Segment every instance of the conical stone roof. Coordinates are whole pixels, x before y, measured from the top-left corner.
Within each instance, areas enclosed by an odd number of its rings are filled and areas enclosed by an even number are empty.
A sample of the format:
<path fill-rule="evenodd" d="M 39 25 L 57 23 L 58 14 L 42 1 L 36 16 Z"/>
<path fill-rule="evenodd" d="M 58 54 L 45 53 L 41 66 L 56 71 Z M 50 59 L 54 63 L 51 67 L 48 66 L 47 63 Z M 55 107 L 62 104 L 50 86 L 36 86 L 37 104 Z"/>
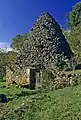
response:
<path fill-rule="evenodd" d="M 62 35 L 62 30 L 61 30 L 59 25 L 52 16 L 48 13 L 43 13 L 35 22 L 29 33 L 28 38 L 24 43 L 21 53 L 18 56 L 16 62 L 19 65 L 25 67 L 34 67 L 39 68 L 44 67 L 46 68 L 48 66 L 55 65 L 52 63 L 55 63 L 57 56 L 58 55 L 63 55 L 63 57 L 65 56 L 69 59 L 71 57 L 72 53 L 70 49 L 69 45 L 66 40 L 63 34 Z"/>

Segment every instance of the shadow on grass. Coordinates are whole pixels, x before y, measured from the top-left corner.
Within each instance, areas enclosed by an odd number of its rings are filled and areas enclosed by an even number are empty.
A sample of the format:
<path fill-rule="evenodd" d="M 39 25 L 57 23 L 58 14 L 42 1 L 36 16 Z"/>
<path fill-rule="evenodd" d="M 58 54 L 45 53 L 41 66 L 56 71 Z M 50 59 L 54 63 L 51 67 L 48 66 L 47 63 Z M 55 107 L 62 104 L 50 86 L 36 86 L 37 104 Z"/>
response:
<path fill-rule="evenodd" d="M 17 98 L 28 96 L 35 95 L 39 92 L 35 91 L 29 90 L 31 91 L 22 91 L 21 93 L 17 94 L 13 95 L 15 96 L 8 97 L 6 102 L 9 102 L 15 99 L 19 99 Z"/>
<path fill-rule="evenodd" d="M 29 91 L 23 91 L 19 94 L 16 94 L 17 97 L 21 97 L 25 96 L 36 95 L 37 93 L 37 91 L 31 91 L 33 90 Z"/>
<path fill-rule="evenodd" d="M 8 101 L 8 100 L 5 94 L 0 94 L 0 103 L 7 103 Z"/>

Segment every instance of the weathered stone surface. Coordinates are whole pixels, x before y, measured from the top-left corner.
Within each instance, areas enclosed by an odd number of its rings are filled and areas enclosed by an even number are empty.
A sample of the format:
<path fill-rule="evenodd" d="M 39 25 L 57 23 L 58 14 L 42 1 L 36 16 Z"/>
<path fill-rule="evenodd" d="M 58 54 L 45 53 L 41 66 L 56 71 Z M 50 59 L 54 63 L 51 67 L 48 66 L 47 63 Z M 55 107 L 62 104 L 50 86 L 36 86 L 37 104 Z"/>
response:
<path fill-rule="evenodd" d="M 53 17 L 48 13 L 43 13 L 35 22 L 28 35 L 28 38 L 24 43 L 23 47 L 17 57 L 14 64 L 9 66 L 6 77 L 8 83 L 14 83 L 11 81 L 13 81 L 18 84 L 25 84 L 25 82 L 28 83 L 27 80 L 27 75 L 26 71 L 28 67 L 33 68 L 42 69 L 44 68 L 49 70 L 50 71 L 54 71 L 56 68 L 56 66 L 64 66 L 62 65 L 66 63 L 64 61 L 67 57 L 67 59 L 71 59 L 70 58 L 72 54 L 72 50 L 71 52 L 69 45 L 66 40 L 63 34 L 62 33 L 62 29 L 61 31 L 60 27 Z"/>
<path fill-rule="evenodd" d="M 15 70 L 15 72 L 12 71 L 12 68 L 11 70 L 8 66 L 6 69 L 6 80 L 7 86 L 9 84 L 13 85 L 11 84 L 21 85 L 26 86 L 24 85 L 29 85 L 30 81 L 30 70 L 28 69 L 23 69 L 25 70 L 19 69 L 17 68 L 18 71 Z"/>
<path fill-rule="evenodd" d="M 43 72 L 41 79 L 41 85 L 42 83 L 41 87 L 45 89 L 53 90 L 58 89 L 62 89 L 66 87 L 70 87 L 71 86 L 72 87 L 80 84 L 80 79 L 81 75 L 73 73 L 66 72 L 64 71 L 58 71 L 56 75 L 55 73 L 55 75 L 50 72 L 46 70 L 41 71 Z"/>
<path fill-rule="evenodd" d="M 28 39 L 29 40 L 25 41 L 22 51 L 18 57 L 16 62 L 20 65 L 22 64 L 22 66 L 28 66 L 40 68 L 45 67 L 45 68 L 50 65 L 55 63 L 56 61 L 54 60 L 58 58 L 58 54 L 62 56 L 61 54 L 62 54 L 68 58 L 70 58 L 72 54 L 71 50 L 70 49 L 69 45 L 66 40 L 63 34 L 62 33 L 62 32 L 59 25 L 58 24 L 54 19 L 49 13 L 43 13 L 35 22 L 32 28 L 29 33 L 28 38 Z"/>

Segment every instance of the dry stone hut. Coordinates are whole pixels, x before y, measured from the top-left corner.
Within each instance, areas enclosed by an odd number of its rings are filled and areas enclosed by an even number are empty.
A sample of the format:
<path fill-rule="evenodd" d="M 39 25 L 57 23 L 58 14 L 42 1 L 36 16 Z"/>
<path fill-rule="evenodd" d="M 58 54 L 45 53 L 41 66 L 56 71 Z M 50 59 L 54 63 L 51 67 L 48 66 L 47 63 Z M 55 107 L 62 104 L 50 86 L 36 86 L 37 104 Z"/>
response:
<path fill-rule="evenodd" d="M 15 84 L 21 86 L 29 86 L 30 88 L 34 88 L 38 86 L 40 82 L 40 71 L 38 69 L 32 68 L 22 69 L 24 70 L 20 69 L 16 68 L 18 69 L 14 71 L 14 69 L 10 68 L 12 67 L 7 66 L 6 71 L 6 81 L 7 85 L 12 84 L 10 85 Z"/>
<path fill-rule="evenodd" d="M 35 77 L 34 76 L 36 76 L 36 72 L 34 75 L 34 71 L 35 73 L 37 69 L 39 71 L 44 68 L 49 70 L 52 71 L 54 70 L 56 65 L 58 66 L 58 63 L 60 63 L 60 67 L 63 63 L 63 61 L 67 56 L 67 59 L 71 59 L 70 58 L 72 54 L 72 50 L 71 52 L 69 45 L 66 40 L 63 34 L 62 33 L 62 29 L 61 31 L 60 27 L 53 17 L 48 13 L 43 13 L 35 22 L 28 35 L 28 37 L 26 41 L 25 41 L 20 53 L 18 53 L 18 55 L 16 59 L 14 64 L 9 66 L 7 69 L 6 74 L 6 80 L 8 84 L 13 83 L 15 83 L 19 85 L 24 85 L 31 84 L 29 85 L 34 86 L 39 83 L 39 86 L 41 81 L 39 82 L 37 82 Z M 33 76 L 33 77 L 31 81 L 31 76 Z M 29 70 L 28 68 L 33 68 Z M 30 71 L 30 74 L 27 72 Z M 35 78 L 35 81 L 34 79 Z"/>

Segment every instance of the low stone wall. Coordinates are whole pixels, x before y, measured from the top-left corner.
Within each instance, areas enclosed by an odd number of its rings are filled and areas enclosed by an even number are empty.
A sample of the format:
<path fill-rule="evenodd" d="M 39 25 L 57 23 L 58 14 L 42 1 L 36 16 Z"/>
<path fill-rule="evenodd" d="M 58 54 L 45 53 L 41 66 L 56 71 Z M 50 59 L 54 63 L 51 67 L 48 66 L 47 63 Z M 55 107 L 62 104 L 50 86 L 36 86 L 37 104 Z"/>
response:
<path fill-rule="evenodd" d="M 29 85 L 30 83 L 30 69 L 26 69 L 22 70 L 21 68 L 21 70 L 17 72 L 17 69 L 15 72 L 13 71 L 8 67 L 6 69 L 6 83 L 7 85 L 14 84 L 25 86 L 23 85 Z"/>
<path fill-rule="evenodd" d="M 77 85 L 81 85 L 81 74 L 77 73 L 74 73 L 72 70 L 71 72 L 61 71 L 57 72 L 57 74 L 55 74 L 55 75 L 50 72 L 52 71 L 44 70 L 46 69 L 43 70 L 41 76 L 42 74 L 41 79 L 41 87 L 45 89 L 53 90 L 54 88 L 54 90 L 57 89 L 62 89 L 66 87 L 72 87 Z"/>

